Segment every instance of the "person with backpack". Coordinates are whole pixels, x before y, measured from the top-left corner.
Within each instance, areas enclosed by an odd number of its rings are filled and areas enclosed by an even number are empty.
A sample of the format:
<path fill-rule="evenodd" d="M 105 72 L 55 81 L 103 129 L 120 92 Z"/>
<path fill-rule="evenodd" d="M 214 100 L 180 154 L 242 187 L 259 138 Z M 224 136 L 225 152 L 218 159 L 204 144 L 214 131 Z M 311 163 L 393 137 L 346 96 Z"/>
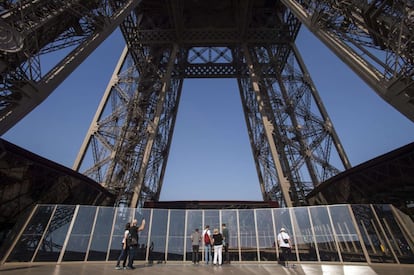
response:
<path fill-rule="evenodd" d="M 122 248 L 121 253 L 118 258 L 117 261 L 115 269 L 119 270 L 121 269 L 125 269 L 126 267 L 127 255 L 128 257 L 129 251 L 128 237 L 129 235 L 130 223 L 126 223 L 123 238 L 121 244 L 122 244 Z M 120 263 L 121 259 L 123 261 L 123 265 L 121 268 Z"/>
<path fill-rule="evenodd" d="M 289 263 L 291 250 L 291 242 L 290 237 L 286 231 L 286 229 L 281 227 L 280 232 L 277 237 L 278 244 L 281 250 L 280 259 L 281 264 L 286 267 L 289 267 Z"/>
<path fill-rule="evenodd" d="M 206 225 L 204 230 L 203 233 L 204 246 L 205 254 L 205 263 L 208 265 L 211 260 L 211 232 L 209 228 L 209 225 Z"/>
<path fill-rule="evenodd" d="M 138 223 L 137 219 L 133 219 L 132 225 L 129 230 L 129 242 L 128 240 L 129 246 L 129 255 L 128 264 L 126 268 L 127 269 L 136 269 L 133 265 L 133 263 L 135 255 L 135 251 L 137 250 L 138 244 L 138 232 L 144 230 L 145 224 L 145 219 L 142 220 L 140 227 L 137 227 L 137 223 Z"/>

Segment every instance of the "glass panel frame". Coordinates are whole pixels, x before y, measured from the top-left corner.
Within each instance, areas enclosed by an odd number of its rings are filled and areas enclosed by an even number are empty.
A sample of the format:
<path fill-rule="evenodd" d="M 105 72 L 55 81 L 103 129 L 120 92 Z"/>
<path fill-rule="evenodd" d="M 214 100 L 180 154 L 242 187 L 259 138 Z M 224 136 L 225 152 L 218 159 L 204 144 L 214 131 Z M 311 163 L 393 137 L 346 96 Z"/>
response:
<path fill-rule="evenodd" d="M 149 255 L 149 263 L 165 263 L 166 259 L 166 242 L 167 236 L 168 218 L 168 214 L 169 210 L 165 209 L 153 209 L 152 218 L 151 232 L 150 236 Z"/>
<path fill-rule="evenodd" d="M 74 224 L 67 244 L 66 244 L 64 253 L 62 261 L 84 261 L 87 254 L 92 229 L 97 208 L 89 206 L 79 206 L 78 212 L 75 218 Z"/>
<path fill-rule="evenodd" d="M 332 218 L 332 222 L 334 227 L 338 244 L 342 259 L 345 262 L 366 262 L 367 260 L 361 244 L 359 235 L 351 215 L 348 205 L 337 205 L 333 206 L 328 206 Z"/>
<path fill-rule="evenodd" d="M 228 244 L 229 246 L 228 251 L 229 249 L 229 254 L 230 262 L 235 261 L 240 261 L 241 257 L 240 256 L 239 233 L 238 218 L 238 210 L 221 210 L 221 219 L 222 223 L 225 223 L 227 228 L 229 232 L 229 240 Z"/>
<path fill-rule="evenodd" d="M 274 223 L 273 213 L 271 209 L 256 209 L 257 234 L 258 236 L 259 258 L 260 261 L 277 261 L 276 248 L 276 236 L 275 232 Z"/>
<path fill-rule="evenodd" d="M 339 262 L 340 260 L 339 254 L 333 228 L 331 223 L 330 216 L 328 210 L 326 206 L 318 206 L 314 207 L 310 207 L 310 212 L 314 230 L 315 240 L 317 244 L 318 252 L 320 257 L 320 261 L 325 262 Z"/>
<path fill-rule="evenodd" d="M 258 257 L 257 236 L 256 232 L 255 211 L 252 209 L 239 209 L 239 223 L 240 237 L 240 241 L 241 261 L 258 261 L 259 255 Z"/>
<path fill-rule="evenodd" d="M 167 261 L 184 261 L 184 251 L 185 221 L 185 211 L 179 210 L 170 210 L 169 215 L 170 213 L 169 224 L 168 244 L 167 251 Z"/>
<path fill-rule="evenodd" d="M 36 254 L 34 261 L 37 262 L 57 262 L 62 251 L 63 246 L 66 239 L 69 228 L 72 221 L 76 206 L 70 205 L 57 205 L 56 209 L 45 233 L 44 237 L 39 245 L 39 249 Z"/>
<path fill-rule="evenodd" d="M 117 209 L 113 207 L 99 207 L 98 210 L 93 230 L 92 235 L 90 246 L 88 252 L 87 261 L 106 261 L 108 253 L 110 249 L 110 243 L 112 232 L 112 228 L 114 223 L 115 215 Z"/>
<path fill-rule="evenodd" d="M 51 216 L 55 210 L 56 206 L 52 205 L 39 205 L 30 220 L 16 244 L 6 261 L 7 262 L 31 262 L 35 252 L 36 252 L 46 229 L 50 220 Z"/>
<path fill-rule="evenodd" d="M 297 207 L 291 209 L 292 218 L 295 224 L 294 229 L 295 230 L 294 234 L 295 248 L 298 253 L 300 261 L 307 261 L 311 262 L 318 261 L 318 255 L 316 249 L 316 245 L 314 233 L 311 222 L 308 207 Z"/>
<path fill-rule="evenodd" d="M 395 259 L 391 253 L 383 235 L 380 228 L 381 226 L 378 221 L 370 205 L 351 205 L 352 209 L 360 231 L 364 241 L 365 246 L 369 256 L 372 263 L 396 263 Z"/>

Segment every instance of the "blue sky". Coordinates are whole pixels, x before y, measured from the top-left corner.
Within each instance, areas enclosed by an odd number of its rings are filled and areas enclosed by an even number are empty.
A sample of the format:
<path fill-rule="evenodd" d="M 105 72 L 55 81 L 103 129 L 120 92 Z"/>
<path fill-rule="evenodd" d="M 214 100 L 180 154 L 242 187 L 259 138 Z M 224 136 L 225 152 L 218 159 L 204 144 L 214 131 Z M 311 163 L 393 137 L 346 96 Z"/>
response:
<path fill-rule="evenodd" d="M 183 91 L 160 200 L 262 200 L 260 189 L 249 142 L 236 81 L 235 79 L 185 79 Z M 414 124 L 386 103 L 356 75 L 310 33 L 303 27 L 297 39 L 297 45 L 334 125 L 352 165 L 354 166 L 412 142 L 414 135 Z M 34 153 L 68 167 L 72 166 L 103 93 L 109 81 L 124 46 L 123 38 L 116 32 L 110 37 L 40 105 L 1 137 Z"/>

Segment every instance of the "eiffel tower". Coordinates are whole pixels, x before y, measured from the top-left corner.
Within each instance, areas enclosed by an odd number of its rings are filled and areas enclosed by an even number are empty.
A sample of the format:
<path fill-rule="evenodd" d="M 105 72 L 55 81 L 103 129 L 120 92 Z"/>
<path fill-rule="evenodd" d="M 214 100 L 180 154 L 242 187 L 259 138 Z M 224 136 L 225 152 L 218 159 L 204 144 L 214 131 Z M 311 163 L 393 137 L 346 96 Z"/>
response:
<path fill-rule="evenodd" d="M 121 30 L 126 46 L 103 97 L 74 164 L 73 169 L 92 178 L 117 196 L 117 204 L 140 208 L 146 200 L 159 200 L 184 79 L 193 78 L 233 78 L 237 80 L 249 137 L 263 200 L 278 202 L 280 206 L 292 206 L 307 205 L 306 196 L 314 187 L 351 166 L 328 114 L 295 44 L 295 40 L 302 25 L 307 28 L 371 87 L 376 93 L 410 120 L 414 121 L 413 48 L 414 11 L 412 2 L 380 0 L 367 1 L 353 0 L 298 1 L 294 0 L 213 0 L 209 1 L 189 0 L 74 0 L 68 1 L 58 0 L 16 1 L 10 0 L 0 2 L 0 68 L 1 72 L 0 93 L 0 135 L 6 132 L 50 95 L 61 82 L 72 72 L 117 28 Z M 56 52 L 69 52 L 48 72 L 42 73 L 42 58 Z M 339 159 L 342 167 L 332 165 L 334 159 Z"/>

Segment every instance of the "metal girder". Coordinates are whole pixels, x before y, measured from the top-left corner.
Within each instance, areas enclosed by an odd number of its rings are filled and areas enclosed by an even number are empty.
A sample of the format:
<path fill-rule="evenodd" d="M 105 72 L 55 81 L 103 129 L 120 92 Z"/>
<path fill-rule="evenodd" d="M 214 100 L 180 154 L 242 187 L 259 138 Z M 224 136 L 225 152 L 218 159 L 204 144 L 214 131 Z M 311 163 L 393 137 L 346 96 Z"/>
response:
<path fill-rule="evenodd" d="M 148 61 L 150 56 L 158 55 L 159 69 L 153 70 L 157 63 L 148 62 L 138 67 L 134 65 L 134 59 L 126 48 L 123 53 L 93 120 L 73 168 L 95 179 L 118 196 L 118 204 L 140 206 L 145 200 L 158 200 L 167 158 L 182 85 L 182 80 L 171 78 L 177 54 L 178 48 L 152 49 L 145 47 L 139 55 Z"/>
<path fill-rule="evenodd" d="M 89 1 L 76 0 L 72 1 L 18 1 L 6 9 L 2 11 L 0 22 L 0 33 L 4 33 L 0 50 L 0 69 L 2 80 L 0 84 L 0 135 L 6 132 L 50 95 L 59 84 L 85 60 L 90 53 L 111 34 L 140 1 L 117 1 L 119 5 L 112 5 L 107 1 Z M 46 53 L 71 46 L 75 48 L 46 74 L 41 74 L 41 55 Z"/>
<path fill-rule="evenodd" d="M 249 134 L 264 199 L 276 200 L 281 206 L 296 206 L 306 204 L 306 195 L 317 185 L 340 172 L 332 163 L 333 156 L 340 158 L 343 167 L 347 169 L 351 167 L 349 162 L 322 102 L 294 45 L 289 44 L 284 47 L 277 45 L 271 45 L 260 47 L 249 47 L 245 46 L 241 52 L 250 71 L 249 75 L 239 78 L 239 85 Z M 275 73 L 271 75 L 261 74 L 268 66 L 273 66 Z M 281 59 L 285 61 L 281 64 L 277 61 Z"/>
<path fill-rule="evenodd" d="M 410 120 L 414 122 L 414 5 L 412 1 L 395 1 L 381 0 L 369 1 L 349 0 L 339 1 L 333 0 L 315 1 L 281 0 L 309 30 L 313 33 L 345 63 L 356 73 L 382 98 Z"/>
<path fill-rule="evenodd" d="M 128 54 L 124 52 L 93 121 L 74 168 L 94 178 L 118 195 L 118 203 L 135 207 L 142 205 L 145 200 L 158 200 L 162 184 L 183 79 L 194 77 L 237 77 L 253 153 L 264 200 L 277 201 L 281 206 L 306 205 L 305 196 L 310 190 L 324 180 L 340 171 L 329 162 L 334 150 L 345 168 L 351 167 L 315 88 L 293 43 L 300 28 L 300 21 L 276 0 L 268 6 L 264 2 L 242 1 L 216 1 L 208 4 L 195 1 L 175 1 L 144 1 L 123 22 L 120 27 L 126 39 Z M 217 11 L 214 3 L 224 10 L 219 12 L 223 16 L 213 15 Z M 204 23 L 205 13 L 216 19 Z"/>
<path fill-rule="evenodd" d="M 4 50 L 0 53 L 13 59 L 2 58 L 2 69 L 11 80 L 6 83 L 1 103 L 4 120 L 0 124 L 6 130 L 48 96 L 59 83 L 119 25 L 127 46 L 121 57 L 84 141 L 73 168 L 95 180 L 117 195 L 117 204 L 138 207 L 148 200 L 159 200 L 184 77 L 232 77 L 238 79 L 250 140 L 264 200 L 276 200 L 282 206 L 306 204 L 305 196 L 315 186 L 341 170 L 332 164 L 331 155 L 337 154 L 344 168 L 350 168 L 349 162 L 294 43 L 300 28 L 302 18 L 297 17 L 279 1 L 223 0 L 199 1 L 176 0 L 164 1 L 96 1 L 72 0 L 57 7 L 46 1 L 49 11 L 41 15 L 36 22 L 33 41 L 39 41 L 42 47 L 22 48 L 31 57 L 60 48 L 79 45 L 47 75 L 38 79 L 23 74 L 22 64 L 33 64 L 19 55 L 19 44 L 15 43 L 10 51 Z M 26 22 L 31 13 L 22 11 L 41 9 L 39 3 L 25 2 L 27 6 L 16 6 L 16 12 L 10 11 L 9 22 Z M 65 19 L 59 29 L 53 29 L 54 24 L 63 14 Z M 40 32 L 44 26 L 52 28 L 50 33 Z M 18 74 L 21 85 L 11 82 Z M 21 18 L 17 16 L 19 9 L 26 15 Z"/>

